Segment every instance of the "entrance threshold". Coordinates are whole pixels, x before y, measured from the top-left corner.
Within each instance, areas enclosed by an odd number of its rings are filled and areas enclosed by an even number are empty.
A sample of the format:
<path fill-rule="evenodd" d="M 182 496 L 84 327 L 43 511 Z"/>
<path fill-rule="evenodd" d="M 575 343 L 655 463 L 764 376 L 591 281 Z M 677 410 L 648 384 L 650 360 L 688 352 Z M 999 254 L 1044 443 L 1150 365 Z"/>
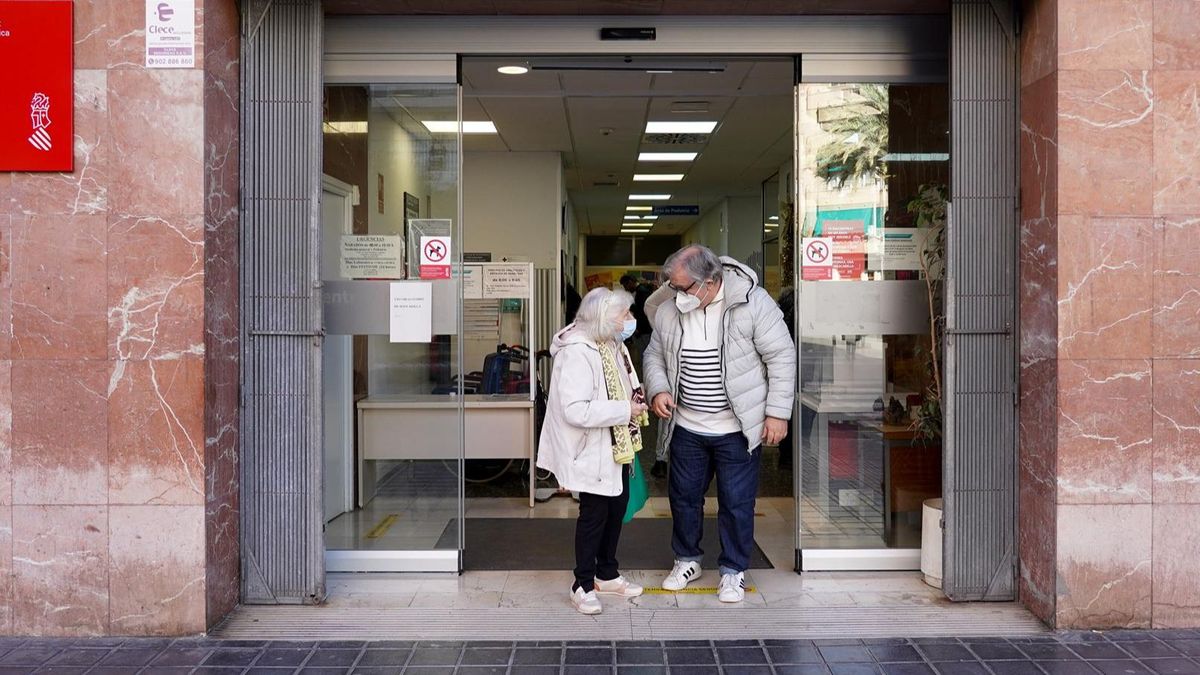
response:
<path fill-rule="evenodd" d="M 221 639 L 298 640 L 348 639 L 495 640 L 509 641 L 594 639 L 633 640 L 723 639 L 732 635 L 762 638 L 822 639 L 909 637 L 982 637 L 1044 634 L 1049 629 L 1017 603 L 952 603 L 921 581 L 919 573 L 807 573 L 802 576 L 780 570 L 752 570 L 747 576 L 747 585 L 755 587 L 741 606 L 721 605 L 712 594 L 653 592 L 631 601 L 604 599 L 605 612 L 592 618 L 578 614 L 568 604 L 565 589 L 570 585 L 571 572 L 471 572 L 461 575 L 329 575 L 329 598 L 324 606 L 241 606 L 211 634 Z M 625 576 L 652 589 L 661 579 L 662 571 L 630 571 Z M 696 586 L 713 585 L 703 577 Z"/>

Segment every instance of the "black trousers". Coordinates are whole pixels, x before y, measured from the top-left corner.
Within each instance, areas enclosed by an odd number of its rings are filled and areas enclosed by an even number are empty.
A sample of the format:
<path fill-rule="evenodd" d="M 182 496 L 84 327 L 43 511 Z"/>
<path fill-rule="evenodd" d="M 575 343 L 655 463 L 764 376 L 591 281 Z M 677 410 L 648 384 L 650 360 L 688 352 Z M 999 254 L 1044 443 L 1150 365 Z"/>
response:
<path fill-rule="evenodd" d="M 616 579 L 620 575 L 616 552 L 629 497 L 629 465 L 622 465 L 622 490 L 620 495 L 611 497 L 584 492 L 579 493 L 579 513 L 576 526 L 575 539 L 576 566 L 574 572 L 576 581 L 572 589 L 581 588 L 586 592 L 594 591 L 594 580 L 598 578 L 605 581 Z"/>

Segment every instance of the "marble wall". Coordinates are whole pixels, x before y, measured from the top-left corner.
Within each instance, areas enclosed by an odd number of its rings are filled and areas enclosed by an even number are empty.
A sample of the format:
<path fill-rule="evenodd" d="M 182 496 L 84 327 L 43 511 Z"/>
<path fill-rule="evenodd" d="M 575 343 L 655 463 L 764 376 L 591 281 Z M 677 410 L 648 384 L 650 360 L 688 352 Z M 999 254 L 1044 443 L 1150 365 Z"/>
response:
<path fill-rule="evenodd" d="M 1022 65 L 1021 432 L 1021 591 L 1023 600 L 1042 617 L 1060 627 L 1172 627 L 1200 625 L 1200 560 L 1194 554 L 1200 544 L 1200 303 L 1200 265 L 1195 254 L 1200 237 L 1200 95 L 1200 4 L 1191 0 L 1034 0 L 1023 4 Z"/>
<path fill-rule="evenodd" d="M 196 634 L 232 605 L 237 585 L 236 486 L 237 17 L 234 0 L 205 0 L 196 2 L 200 36 L 196 69 L 145 70 L 141 8 L 114 0 L 75 1 L 75 171 L 69 174 L 0 173 L 0 635 Z"/>

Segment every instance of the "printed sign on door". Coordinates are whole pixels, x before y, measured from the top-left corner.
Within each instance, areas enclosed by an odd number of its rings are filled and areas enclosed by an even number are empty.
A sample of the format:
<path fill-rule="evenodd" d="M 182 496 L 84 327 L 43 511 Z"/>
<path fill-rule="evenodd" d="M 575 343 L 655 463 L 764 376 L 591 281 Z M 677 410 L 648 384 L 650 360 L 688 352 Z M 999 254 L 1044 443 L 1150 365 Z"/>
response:
<path fill-rule="evenodd" d="M 420 256 L 419 273 L 421 279 L 451 279 L 450 265 L 451 238 L 447 236 L 421 236 L 420 241 Z"/>
<path fill-rule="evenodd" d="M 833 278 L 833 239 L 828 237 L 808 237 L 802 239 L 802 280 L 809 281 L 829 280 Z"/>

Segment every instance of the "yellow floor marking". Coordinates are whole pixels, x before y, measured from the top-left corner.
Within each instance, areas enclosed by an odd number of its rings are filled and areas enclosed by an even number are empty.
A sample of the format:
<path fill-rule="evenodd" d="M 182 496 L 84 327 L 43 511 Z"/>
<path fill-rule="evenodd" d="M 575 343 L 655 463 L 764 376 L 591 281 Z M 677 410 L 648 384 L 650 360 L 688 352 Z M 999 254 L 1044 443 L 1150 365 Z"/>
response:
<path fill-rule="evenodd" d="M 716 587 L 689 587 L 679 591 L 671 591 L 660 588 L 644 588 L 644 594 L 653 595 L 693 594 L 716 594 L 718 590 Z M 755 587 L 749 586 L 744 589 L 747 593 L 757 592 Z"/>
<path fill-rule="evenodd" d="M 366 534 L 366 538 L 375 539 L 384 536 L 390 527 L 395 523 L 400 514 L 388 514 Z"/>

